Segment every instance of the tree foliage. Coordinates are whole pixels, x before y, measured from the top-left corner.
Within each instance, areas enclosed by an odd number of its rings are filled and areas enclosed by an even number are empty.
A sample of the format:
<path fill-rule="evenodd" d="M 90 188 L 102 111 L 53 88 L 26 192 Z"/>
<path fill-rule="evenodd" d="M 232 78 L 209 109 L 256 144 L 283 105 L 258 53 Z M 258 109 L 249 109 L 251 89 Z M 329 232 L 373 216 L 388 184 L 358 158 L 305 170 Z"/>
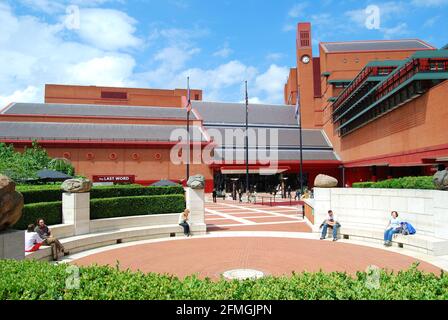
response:
<path fill-rule="evenodd" d="M 67 160 L 57 159 L 53 159 L 48 155 L 47 151 L 40 146 L 35 140 L 30 147 L 25 147 L 23 152 L 16 151 L 13 145 L 8 145 L 4 143 L 0 143 L 0 174 L 4 174 L 17 181 L 37 178 L 37 172 L 43 169 L 47 169 L 59 171 L 70 175 L 74 175 L 74 168 Z"/>

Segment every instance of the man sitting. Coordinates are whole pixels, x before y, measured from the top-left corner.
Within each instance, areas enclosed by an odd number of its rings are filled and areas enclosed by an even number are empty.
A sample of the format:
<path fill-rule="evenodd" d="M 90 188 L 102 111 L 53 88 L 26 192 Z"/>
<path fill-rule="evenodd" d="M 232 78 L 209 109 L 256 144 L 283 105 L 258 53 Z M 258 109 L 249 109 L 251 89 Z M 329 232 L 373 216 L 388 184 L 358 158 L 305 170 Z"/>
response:
<path fill-rule="evenodd" d="M 338 241 L 337 234 L 338 236 L 338 230 L 340 226 L 340 225 L 335 215 L 331 209 L 330 211 L 329 209 L 327 218 L 325 221 L 322 225 L 323 231 L 322 229 L 322 234 L 320 239 L 322 240 L 326 239 L 328 228 L 332 228 L 333 230 L 333 242 Z"/>
<path fill-rule="evenodd" d="M 50 229 L 46 226 L 44 219 L 41 218 L 37 220 L 37 228 L 36 226 L 35 231 L 39 236 L 40 238 L 44 240 L 43 244 L 47 246 L 51 246 L 53 260 L 56 261 L 59 259 L 59 254 L 61 251 L 64 255 L 68 255 L 69 253 L 65 251 L 65 247 L 61 244 L 59 240 L 52 236 Z"/>

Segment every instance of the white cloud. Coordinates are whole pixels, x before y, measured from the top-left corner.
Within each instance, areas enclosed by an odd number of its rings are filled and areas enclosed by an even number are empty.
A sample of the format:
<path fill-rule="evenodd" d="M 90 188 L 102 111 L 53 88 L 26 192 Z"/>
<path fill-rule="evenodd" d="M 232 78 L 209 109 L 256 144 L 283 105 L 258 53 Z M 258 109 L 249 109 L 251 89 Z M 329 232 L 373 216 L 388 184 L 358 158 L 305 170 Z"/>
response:
<path fill-rule="evenodd" d="M 409 34 L 409 32 L 408 27 L 406 23 L 402 23 L 390 28 L 382 28 L 380 29 L 383 33 L 385 39 L 396 39 L 402 36 Z"/>
<path fill-rule="evenodd" d="M 271 53 L 266 56 L 267 61 L 268 60 L 275 61 L 282 59 L 284 56 L 284 54 L 280 53 Z"/>
<path fill-rule="evenodd" d="M 43 101 L 43 88 L 45 83 L 99 85 L 104 84 L 119 84 L 124 85 L 132 83 L 132 77 L 135 61 L 132 56 L 111 51 L 105 51 L 96 47 L 77 42 L 64 40 L 64 25 L 59 23 L 49 24 L 35 17 L 27 15 L 18 16 L 13 13 L 10 7 L 4 4 L 0 4 L 0 20 L 2 24 L 0 31 L 0 80 L 0 88 L 1 104 L 17 101 Z M 33 88 L 38 88 L 36 92 Z"/>
<path fill-rule="evenodd" d="M 228 58 L 229 56 L 233 54 L 234 51 L 230 48 L 228 43 L 225 43 L 223 47 L 217 51 L 213 53 L 213 56 L 218 57 L 224 58 Z"/>
<path fill-rule="evenodd" d="M 44 12 L 48 14 L 52 14 L 61 13 L 66 10 L 67 6 L 74 5 L 85 7 L 95 7 L 102 4 L 109 2 L 119 2 L 121 3 L 125 0 L 19 0 L 20 3 L 36 11 Z"/>
<path fill-rule="evenodd" d="M 291 24 L 285 24 L 282 29 L 283 32 L 287 32 L 294 31 L 295 29 L 295 25 Z"/>
<path fill-rule="evenodd" d="M 89 84 L 94 83 L 97 85 L 108 86 L 122 86 L 126 85 L 128 79 L 132 76 L 132 72 L 135 66 L 135 60 L 127 56 L 106 56 L 104 57 L 96 58 L 68 67 L 67 72 L 68 77 L 73 83 L 89 85 Z"/>
<path fill-rule="evenodd" d="M 421 7 L 439 7 L 443 6 L 448 5 L 448 0 L 413 0 L 412 3 L 414 6 Z"/>
<path fill-rule="evenodd" d="M 150 87 L 157 88 L 176 88 L 185 87 L 186 77 L 190 75 L 192 87 L 203 89 L 205 100 L 226 101 L 237 101 L 245 95 L 242 86 L 245 80 L 249 81 L 251 102 L 281 103 L 283 99 L 283 87 L 289 69 L 272 64 L 267 70 L 259 70 L 251 65 L 235 59 L 204 68 L 188 66 L 192 59 L 201 53 L 200 47 L 196 44 L 196 40 L 209 34 L 207 29 L 197 27 L 191 30 L 174 28 L 156 29 L 147 37 L 149 50 L 145 52 L 147 59 L 142 59 L 137 72 L 137 62 L 131 53 L 124 51 L 139 45 L 139 40 L 135 35 L 137 22 L 125 14 L 115 10 L 85 9 L 80 10 L 88 15 L 81 19 L 81 30 L 67 30 L 63 23 L 65 11 L 60 12 L 56 23 L 48 23 L 44 19 L 28 15 L 17 15 L 6 3 L 0 3 L 0 20 L 2 24 L 0 31 L 0 96 L 0 104 L 5 105 L 11 102 L 41 102 L 43 98 L 43 88 L 46 83 L 90 85 Z M 106 22 L 96 22 L 94 16 L 113 19 Z M 272 60 L 279 58 L 279 54 L 269 55 Z M 86 30 L 91 30 L 96 35 L 88 35 Z M 116 34 L 116 40 L 111 35 Z"/>
<path fill-rule="evenodd" d="M 106 50 L 117 50 L 126 48 L 139 46 L 141 42 L 134 34 L 136 30 L 136 20 L 130 17 L 121 11 L 109 9 L 84 9 L 80 11 L 80 27 L 77 31 L 82 40 L 93 46 Z"/>
<path fill-rule="evenodd" d="M 298 18 L 304 15 L 304 11 L 308 6 L 309 5 L 308 2 L 301 2 L 296 4 L 289 10 L 288 15 L 289 17 L 294 18 Z"/>
<path fill-rule="evenodd" d="M 272 64 L 266 72 L 262 74 L 258 75 L 255 81 L 255 94 L 258 96 L 262 95 L 264 97 L 263 101 L 269 103 L 282 103 L 284 98 L 284 85 L 287 79 L 289 72 L 289 68 L 285 67 L 281 67 L 274 64 Z"/>
<path fill-rule="evenodd" d="M 36 87 L 33 86 L 29 86 L 23 90 L 17 90 L 10 95 L 8 96 L 1 96 L 0 94 L 0 110 L 7 105 L 12 102 L 18 101 L 26 103 L 27 102 L 34 102 L 39 100 L 43 100 L 42 97 L 42 90 Z"/>

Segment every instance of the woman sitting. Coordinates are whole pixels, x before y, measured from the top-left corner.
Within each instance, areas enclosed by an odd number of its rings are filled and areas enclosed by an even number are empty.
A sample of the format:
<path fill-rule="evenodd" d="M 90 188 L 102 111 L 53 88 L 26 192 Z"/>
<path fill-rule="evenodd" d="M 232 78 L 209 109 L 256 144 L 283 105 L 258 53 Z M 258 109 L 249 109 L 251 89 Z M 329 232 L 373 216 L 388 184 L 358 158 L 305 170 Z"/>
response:
<path fill-rule="evenodd" d="M 183 227 L 184 231 L 184 235 L 187 237 L 189 237 L 191 236 L 190 227 L 190 211 L 191 210 L 187 209 L 180 215 L 179 220 L 179 225 Z"/>
<path fill-rule="evenodd" d="M 35 225 L 33 224 L 29 224 L 31 225 L 28 225 L 27 231 L 25 234 L 25 252 L 29 253 L 32 252 L 38 251 L 43 244 L 44 240 L 35 232 Z"/>
<path fill-rule="evenodd" d="M 392 241 L 394 234 L 396 234 L 400 233 L 401 225 L 401 221 L 399 220 L 399 216 L 398 212 L 394 211 L 391 214 L 391 218 L 387 227 L 384 236 L 384 245 L 388 247 L 392 247 Z"/>

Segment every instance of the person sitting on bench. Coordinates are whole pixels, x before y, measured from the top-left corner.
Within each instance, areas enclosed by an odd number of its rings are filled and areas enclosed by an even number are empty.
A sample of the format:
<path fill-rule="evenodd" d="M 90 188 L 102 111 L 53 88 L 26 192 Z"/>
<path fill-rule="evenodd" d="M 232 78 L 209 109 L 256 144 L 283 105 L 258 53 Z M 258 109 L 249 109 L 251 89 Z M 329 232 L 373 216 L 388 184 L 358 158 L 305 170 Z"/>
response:
<path fill-rule="evenodd" d="M 332 228 L 333 230 L 333 240 L 334 242 L 338 241 L 338 236 L 337 238 L 338 232 L 338 228 L 339 230 L 340 225 L 335 215 L 331 209 L 330 211 L 329 209 L 327 218 L 325 221 L 322 225 L 322 231 L 321 240 L 322 240 L 326 239 L 328 228 Z"/>
<path fill-rule="evenodd" d="M 44 241 L 35 231 L 35 225 L 33 224 L 29 224 L 31 225 L 28 225 L 27 231 L 25 234 L 25 252 L 29 253 L 32 252 L 38 251 L 41 246 L 42 246 Z"/>
<path fill-rule="evenodd" d="M 35 229 L 35 231 L 39 236 L 39 237 L 43 239 L 43 244 L 47 246 L 50 246 L 52 251 L 53 260 L 56 261 L 59 259 L 59 253 L 61 252 L 65 255 L 69 255 L 69 252 L 66 251 L 64 247 L 59 240 L 52 235 L 51 231 L 47 226 L 45 223 L 44 219 L 40 218 L 37 221 L 37 225 Z"/>
<path fill-rule="evenodd" d="M 179 225 L 184 228 L 184 233 L 185 237 L 191 237 L 190 224 L 190 211 L 191 210 L 187 209 L 179 216 Z"/>
<path fill-rule="evenodd" d="M 400 233 L 401 227 L 401 221 L 400 221 L 398 212 L 394 211 L 391 214 L 391 218 L 387 227 L 386 228 L 384 235 L 384 244 L 387 248 L 392 246 L 392 241 L 394 234 L 396 234 Z"/>

